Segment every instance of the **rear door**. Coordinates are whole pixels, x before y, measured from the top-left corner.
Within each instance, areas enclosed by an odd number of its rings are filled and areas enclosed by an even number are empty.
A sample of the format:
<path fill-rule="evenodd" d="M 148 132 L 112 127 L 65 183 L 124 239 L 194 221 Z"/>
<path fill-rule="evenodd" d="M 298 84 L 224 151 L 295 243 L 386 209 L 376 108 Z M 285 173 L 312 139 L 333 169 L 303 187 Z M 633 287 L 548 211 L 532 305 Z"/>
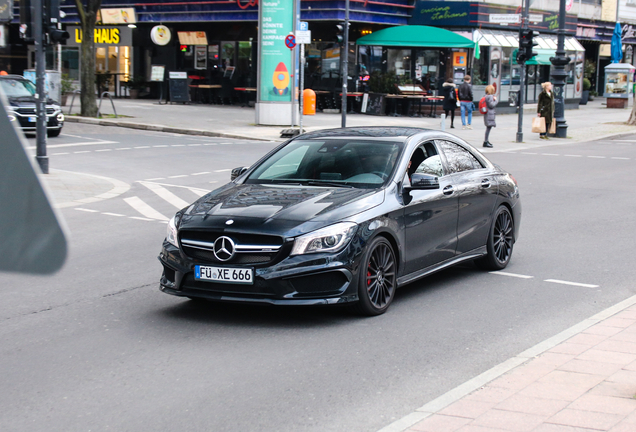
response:
<path fill-rule="evenodd" d="M 491 221 L 492 213 L 497 202 L 498 184 L 493 172 L 482 164 L 477 157 L 466 148 L 456 143 L 445 140 L 438 140 L 437 143 L 444 155 L 453 185 L 456 189 L 458 201 L 457 244 L 456 254 L 460 254 L 468 252 L 486 244 Z"/>

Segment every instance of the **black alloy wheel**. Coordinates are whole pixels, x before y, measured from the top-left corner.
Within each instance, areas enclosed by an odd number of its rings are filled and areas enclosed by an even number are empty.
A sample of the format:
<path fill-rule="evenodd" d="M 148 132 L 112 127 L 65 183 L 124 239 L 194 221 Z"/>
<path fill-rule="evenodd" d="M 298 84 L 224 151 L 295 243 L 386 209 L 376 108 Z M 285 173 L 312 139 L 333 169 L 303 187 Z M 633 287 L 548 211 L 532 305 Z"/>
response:
<path fill-rule="evenodd" d="M 397 266 L 395 254 L 391 245 L 385 237 L 376 237 L 369 246 L 363 262 L 364 267 L 360 268 L 359 296 L 359 300 L 357 304 L 358 309 L 362 314 L 370 316 L 380 315 L 386 311 L 393 300 L 397 284 L 397 280 L 396 276 Z"/>
<path fill-rule="evenodd" d="M 507 207 L 501 205 L 496 212 L 488 238 L 487 249 L 488 255 L 475 261 L 479 267 L 488 270 L 501 270 L 507 266 L 511 258 L 514 241 L 513 237 L 514 229 L 514 222 L 511 214 Z"/>

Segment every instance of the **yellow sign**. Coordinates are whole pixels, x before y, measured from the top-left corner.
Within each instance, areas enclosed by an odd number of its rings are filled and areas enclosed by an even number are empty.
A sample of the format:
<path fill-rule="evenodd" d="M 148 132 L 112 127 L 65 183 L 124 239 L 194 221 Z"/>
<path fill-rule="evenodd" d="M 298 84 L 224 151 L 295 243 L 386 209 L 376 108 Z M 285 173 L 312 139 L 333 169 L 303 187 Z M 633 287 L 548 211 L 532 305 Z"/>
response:
<path fill-rule="evenodd" d="M 456 67 L 466 67 L 467 65 L 467 53 L 465 52 L 453 52 L 453 66 Z"/>
<path fill-rule="evenodd" d="M 115 45 L 119 44 L 120 40 L 120 33 L 119 28 L 94 28 L 94 39 L 95 43 L 100 44 L 111 44 Z M 80 28 L 76 28 L 74 37 L 76 42 L 81 45 L 82 39 L 82 31 Z"/>

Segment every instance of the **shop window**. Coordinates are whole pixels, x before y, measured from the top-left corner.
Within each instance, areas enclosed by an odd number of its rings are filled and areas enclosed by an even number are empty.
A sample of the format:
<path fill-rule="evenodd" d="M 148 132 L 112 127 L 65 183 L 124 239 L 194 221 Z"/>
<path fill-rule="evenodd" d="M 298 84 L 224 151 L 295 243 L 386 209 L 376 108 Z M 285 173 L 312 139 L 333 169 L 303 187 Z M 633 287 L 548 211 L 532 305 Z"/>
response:
<path fill-rule="evenodd" d="M 79 48 L 71 47 L 62 47 L 62 74 L 67 74 L 71 79 L 75 80 L 79 80 Z"/>
<path fill-rule="evenodd" d="M 388 49 L 387 58 L 387 72 L 393 72 L 399 77 L 407 79 L 411 78 L 411 55 L 412 51 L 410 49 L 406 50 L 396 49 Z"/>
<path fill-rule="evenodd" d="M 365 75 L 370 74 L 374 72 L 383 72 L 383 62 L 382 64 L 383 51 L 381 46 L 359 46 L 359 56 L 358 63 L 360 66 L 360 74 Z"/>
<path fill-rule="evenodd" d="M 444 71 L 441 70 L 440 65 L 440 60 L 441 54 L 440 50 L 415 50 L 415 79 L 422 82 L 423 87 L 427 90 L 436 90 L 438 87 L 438 82 L 445 80 Z"/>
<path fill-rule="evenodd" d="M 235 66 L 235 58 L 236 42 L 232 41 L 228 41 L 224 42 L 221 42 L 221 55 L 223 69 L 229 66 Z"/>

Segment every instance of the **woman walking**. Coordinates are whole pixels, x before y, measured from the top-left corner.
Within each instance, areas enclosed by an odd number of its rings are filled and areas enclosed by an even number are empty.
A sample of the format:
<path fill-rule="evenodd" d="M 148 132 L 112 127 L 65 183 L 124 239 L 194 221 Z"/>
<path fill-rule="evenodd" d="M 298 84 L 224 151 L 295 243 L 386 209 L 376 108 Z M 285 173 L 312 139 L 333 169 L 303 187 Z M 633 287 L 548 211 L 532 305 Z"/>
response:
<path fill-rule="evenodd" d="M 497 104 L 497 99 L 494 95 L 495 93 L 495 89 L 493 85 L 488 85 L 485 89 L 486 97 L 485 95 L 486 101 L 487 111 L 484 115 L 484 123 L 486 127 L 485 136 L 483 147 L 492 148 L 493 146 L 489 141 L 489 137 L 491 129 L 496 126 L 495 118 L 496 116 L 496 112 L 495 108 Z"/>
<path fill-rule="evenodd" d="M 549 81 L 541 84 L 543 90 L 540 94 L 538 98 L 538 112 L 537 116 L 545 118 L 546 128 L 546 132 L 540 134 L 540 139 L 549 139 L 547 135 L 550 130 L 553 121 L 554 109 L 554 95 L 552 91 L 552 85 Z"/>
<path fill-rule="evenodd" d="M 449 78 L 444 82 L 442 90 L 444 98 L 443 107 L 447 120 L 450 113 L 451 123 L 450 128 L 454 128 L 454 122 L 455 110 L 457 107 L 457 93 L 456 86 L 453 82 L 453 78 Z"/>

